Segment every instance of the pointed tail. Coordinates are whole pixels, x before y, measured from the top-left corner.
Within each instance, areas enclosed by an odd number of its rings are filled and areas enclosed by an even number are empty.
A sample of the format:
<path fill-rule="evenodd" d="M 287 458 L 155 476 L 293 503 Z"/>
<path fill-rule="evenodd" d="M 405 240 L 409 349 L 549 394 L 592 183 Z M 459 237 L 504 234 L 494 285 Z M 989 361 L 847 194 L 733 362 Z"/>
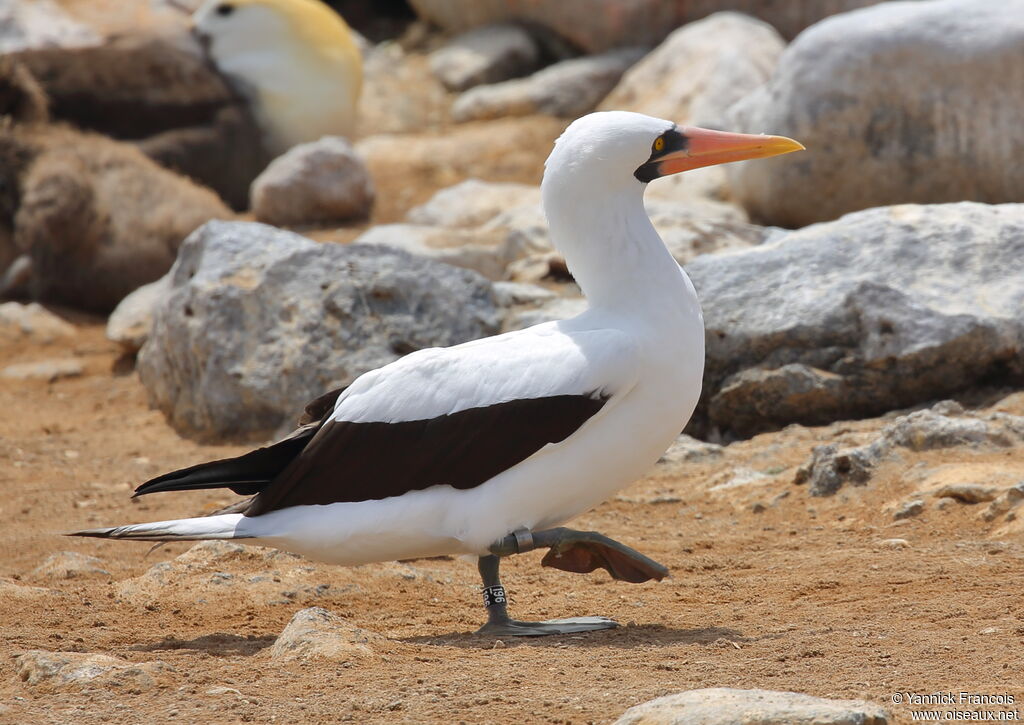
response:
<path fill-rule="evenodd" d="M 77 536 L 116 539 L 127 539 L 143 541 L 172 541 L 251 538 L 251 534 L 245 533 L 239 530 L 239 525 L 245 517 L 237 513 L 232 513 L 205 517 L 183 519 L 105 528 L 88 529 L 68 533 L 69 536 Z"/>

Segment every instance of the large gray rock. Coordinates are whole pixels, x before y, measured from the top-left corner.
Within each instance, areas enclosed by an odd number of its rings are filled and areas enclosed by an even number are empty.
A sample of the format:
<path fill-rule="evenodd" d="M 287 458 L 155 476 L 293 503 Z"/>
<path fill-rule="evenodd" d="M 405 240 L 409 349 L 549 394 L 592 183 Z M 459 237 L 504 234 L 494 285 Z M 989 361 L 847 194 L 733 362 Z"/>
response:
<path fill-rule="evenodd" d="M 276 225 L 303 225 L 335 223 L 368 216 L 372 208 L 375 195 L 373 183 L 364 163 L 346 139 L 335 136 L 325 136 L 316 141 L 297 145 L 273 161 L 254 181 L 251 188 L 251 209 L 257 220 Z"/>
<path fill-rule="evenodd" d="M 561 117 L 575 117 L 593 110 L 616 84 L 625 72 L 644 55 L 645 49 L 633 47 L 561 61 L 539 71 L 526 78 L 472 88 L 458 97 L 451 108 L 454 121 L 462 122 L 541 113 Z"/>
<path fill-rule="evenodd" d="M 730 12 L 721 12 L 675 30 L 659 46 L 626 72 L 619 83 L 600 105 L 604 110 L 629 110 L 685 124 L 724 127 L 727 108 L 769 80 L 785 46 L 784 41 L 771 26 L 748 16 Z"/>
<path fill-rule="evenodd" d="M 885 725 L 889 722 L 887 713 L 879 706 L 865 701 L 827 699 L 799 693 L 764 690 L 746 690 L 730 688 L 709 688 L 687 691 L 655 699 L 629 709 L 613 725 Z"/>
<path fill-rule="evenodd" d="M 477 85 L 498 82 L 526 74 L 534 70 L 540 62 L 540 49 L 530 33 L 522 26 L 511 24 L 499 24 L 477 28 L 454 38 L 441 48 L 431 54 L 430 67 L 435 76 L 450 90 L 462 91 Z"/>
<path fill-rule="evenodd" d="M 202 437 L 252 438 L 266 436 L 290 422 L 306 402 L 408 352 L 425 347 L 451 345 L 494 333 L 499 322 L 490 283 L 475 273 L 383 248 L 315 243 L 303 237 L 255 223 L 210 222 L 191 235 L 183 245 L 171 274 L 171 291 L 155 312 L 152 332 L 139 356 L 138 371 L 153 404 L 160 408 L 179 431 Z"/>
<path fill-rule="evenodd" d="M 912 202 L 927 203 L 973 200 L 994 203 L 1024 200 L 1024 166 L 1016 162 L 1024 155 L 1024 133 L 1018 108 L 1024 107 L 1024 0 L 984 3 L 973 0 L 931 0 L 923 2 L 890 2 L 830 18 L 805 31 L 786 50 L 770 83 L 732 108 L 732 127 L 742 131 L 784 134 L 805 143 L 808 152 L 762 162 L 746 162 L 729 168 L 732 190 L 758 221 L 794 227 L 834 218 L 851 211 L 889 204 Z"/>
<path fill-rule="evenodd" d="M 746 436 L 792 423 L 819 424 L 838 419 L 863 417 L 910 406 L 993 381 L 1020 381 L 1024 375 L 1024 279 L 1019 264 L 1024 255 L 1024 204 L 990 205 L 966 203 L 925 206 L 908 205 L 873 209 L 783 235 L 764 245 L 722 256 L 706 254 L 687 265 L 703 305 L 707 334 L 707 360 L 703 400 L 694 421 L 694 431 Z"/>
<path fill-rule="evenodd" d="M 678 26 L 695 21 L 720 10 L 733 10 L 752 15 L 772 24 L 787 38 L 791 38 L 803 29 L 828 15 L 874 4 L 880 0 L 788 0 L 784 2 L 767 2 L 763 0 L 689 0 L 685 2 L 666 2 L 662 0 L 564 0 L 557 2 L 539 2 L 535 0 L 410 0 L 410 4 L 424 19 L 449 31 L 458 32 L 488 24 L 516 20 L 539 25 L 551 30 L 587 52 L 596 52 L 627 45 L 654 45 Z"/>

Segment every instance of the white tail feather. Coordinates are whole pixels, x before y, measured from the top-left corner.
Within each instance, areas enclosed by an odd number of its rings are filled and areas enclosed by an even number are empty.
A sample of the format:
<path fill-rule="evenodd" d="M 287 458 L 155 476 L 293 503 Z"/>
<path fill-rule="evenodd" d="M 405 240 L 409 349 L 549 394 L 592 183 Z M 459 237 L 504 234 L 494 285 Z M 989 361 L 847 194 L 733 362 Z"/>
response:
<path fill-rule="evenodd" d="M 106 528 L 89 529 L 69 533 L 70 536 L 79 536 L 118 539 L 128 539 L 144 541 L 162 541 L 248 538 L 248 535 L 238 531 L 238 525 L 244 517 L 242 514 L 222 514 L 213 516 L 163 521 Z"/>

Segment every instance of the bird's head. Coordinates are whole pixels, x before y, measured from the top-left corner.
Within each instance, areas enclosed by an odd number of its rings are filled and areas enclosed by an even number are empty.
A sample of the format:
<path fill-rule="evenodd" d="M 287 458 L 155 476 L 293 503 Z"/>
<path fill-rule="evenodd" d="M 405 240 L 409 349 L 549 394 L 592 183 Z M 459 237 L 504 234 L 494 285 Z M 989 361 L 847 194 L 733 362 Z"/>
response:
<path fill-rule="evenodd" d="M 774 156 L 804 149 L 798 142 L 779 136 L 741 134 L 677 125 L 671 122 L 632 112 L 612 111 L 593 113 L 573 121 L 557 141 L 545 165 L 545 183 L 555 180 L 570 181 L 573 185 L 591 187 L 597 184 L 616 190 L 631 187 L 640 187 L 657 178 L 693 169 L 730 162 Z"/>
<path fill-rule="evenodd" d="M 312 52 L 329 54 L 338 50 L 337 45 L 346 46 L 352 43 L 348 29 L 341 17 L 320 0 L 206 0 L 193 15 L 193 31 L 205 42 L 217 63 L 247 53 L 257 56 L 262 51 L 269 53 L 279 49 L 294 51 L 304 47 Z"/>

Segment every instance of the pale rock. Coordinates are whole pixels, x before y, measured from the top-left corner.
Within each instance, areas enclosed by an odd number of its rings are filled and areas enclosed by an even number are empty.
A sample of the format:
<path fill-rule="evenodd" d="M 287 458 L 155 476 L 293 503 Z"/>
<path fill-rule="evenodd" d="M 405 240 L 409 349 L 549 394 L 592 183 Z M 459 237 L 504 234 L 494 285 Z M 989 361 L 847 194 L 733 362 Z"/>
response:
<path fill-rule="evenodd" d="M 730 205 L 709 200 L 676 200 L 655 197 L 645 200 L 645 209 L 673 257 L 682 265 L 700 255 L 745 249 L 759 244 L 775 235 L 778 231 L 748 224 L 742 211 Z M 497 232 L 503 235 L 502 257 L 507 267 L 507 278 L 523 282 L 537 282 L 551 275 L 568 277 L 564 260 L 552 246 L 545 214 L 539 202 L 514 205 L 493 217 L 480 228 L 482 235 Z M 528 201 L 521 198 L 515 201 Z"/>
<path fill-rule="evenodd" d="M 865 701 L 827 699 L 799 693 L 763 690 L 746 690 L 730 688 L 709 688 L 686 691 L 660 698 L 629 708 L 613 725 L 885 725 L 889 722 L 887 713 L 879 706 Z"/>
<path fill-rule="evenodd" d="M 538 186 L 508 182 L 488 182 L 477 179 L 468 179 L 455 185 L 439 190 L 426 202 L 410 210 L 407 215 L 407 220 L 410 224 L 470 228 L 485 224 L 504 212 L 519 207 L 540 207 L 540 190 Z"/>
<path fill-rule="evenodd" d="M 630 69 L 601 105 L 601 110 L 628 110 L 670 120 L 682 125 L 702 125 L 714 128 L 726 128 L 727 109 L 770 78 L 785 47 L 784 41 L 770 25 L 748 16 L 732 12 L 719 12 L 675 30 L 656 48 Z"/>
<path fill-rule="evenodd" d="M 1024 153 L 1018 109 L 1024 105 L 1024 63 L 1020 63 L 1020 49 L 1024 43 L 1024 0 L 984 3 L 973 0 L 931 0 L 927 2 L 890 2 L 832 17 L 806 30 L 786 49 L 771 80 L 731 108 L 729 127 L 737 131 L 778 133 L 799 140 L 810 150 L 769 160 L 732 164 L 727 168 L 733 193 L 759 222 L 795 227 L 835 218 L 860 209 L 900 203 L 936 203 L 969 200 L 996 203 L 1020 201 L 1024 180 L 1024 167 L 1016 162 Z"/>
<path fill-rule="evenodd" d="M 45 344 L 75 336 L 76 328 L 41 305 L 33 302 L 27 304 L 12 301 L 0 303 L 0 340 L 11 342 L 26 339 Z"/>
<path fill-rule="evenodd" d="M 108 318 L 106 333 L 107 338 L 119 344 L 129 353 L 134 353 L 141 349 L 148 337 L 151 329 L 154 309 L 170 292 L 170 275 L 165 275 L 159 279 L 136 289 L 121 301 Z"/>
<path fill-rule="evenodd" d="M 1024 276 L 1017 273 L 1024 250 L 1024 204 L 962 204 L 886 207 L 855 213 L 833 222 L 786 233 L 772 233 L 765 243 L 725 255 L 701 255 L 685 266 L 700 297 L 705 320 L 707 356 L 703 396 L 690 431 L 702 436 L 716 429 L 725 436 L 747 436 L 791 424 L 819 425 L 842 419 L 867 417 L 936 399 L 971 386 L 1024 377 Z"/>
<path fill-rule="evenodd" d="M 18 581 L 6 578 L 0 578 L 0 601 L 13 599 L 18 600 L 34 600 L 47 598 L 59 594 L 59 592 L 49 588 L 25 585 Z"/>
<path fill-rule="evenodd" d="M 879 541 L 879 545 L 883 547 L 896 550 L 907 548 L 909 548 L 910 544 L 906 539 L 900 538 L 892 538 Z M 909 523 L 904 520 L 899 523 Z"/>
<path fill-rule="evenodd" d="M 153 329 L 139 356 L 138 371 L 154 405 L 163 411 L 178 430 L 205 437 L 255 438 L 292 424 L 305 403 L 411 351 L 434 346 L 447 346 L 493 334 L 501 323 L 489 282 L 478 274 L 378 246 L 318 244 L 301 236 L 255 223 L 210 222 L 191 235 L 183 245 L 171 274 L 171 292 L 155 310 Z"/>
<path fill-rule="evenodd" d="M 987 521 L 992 521 L 1016 508 L 1024 499 L 1024 481 L 1007 489 L 993 501 L 989 505 L 982 514 L 982 518 Z"/>
<path fill-rule="evenodd" d="M 875 440 L 862 446 L 840 449 L 836 443 L 814 447 L 811 457 L 797 469 L 794 481 L 797 485 L 808 483 L 811 495 L 824 496 L 833 494 L 846 484 L 863 485 L 869 481 L 875 466 L 898 455 L 898 449 L 921 451 L 962 446 L 979 447 L 1006 447 L 1024 442 L 1024 416 L 1014 416 L 998 412 L 981 417 L 967 412 L 953 401 L 942 401 L 931 408 L 900 416 L 885 426 Z M 936 497 L 953 497 L 969 503 L 995 500 L 999 488 L 963 482 L 939 485 L 933 492 Z"/>
<path fill-rule="evenodd" d="M 659 460 L 658 464 L 672 467 L 687 463 L 695 463 L 722 458 L 725 448 L 720 445 L 702 441 L 685 434 L 680 434 Z"/>
<path fill-rule="evenodd" d="M 640 48 L 623 48 L 596 55 L 579 57 L 558 62 L 527 77 L 473 88 L 460 95 L 452 105 L 452 118 L 457 122 L 488 120 L 501 117 L 540 114 L 571 118 L 587 113 L 595 108 L 631 66 L 644 55 L 645 50 Z"/>
<path fill-rule="evenodd" d="M 712 492 L 719 492 L 748 487 L 765 485 L 773 480 L 768 475 L 748 467 L 738 467 L 726 471 L 712 480 L 712 484 L 708 490 Z"/>
<path fill-rule="evenodd" d="M 1015 416 L 1008 416 L 1012 425 L 1004 425 L 997 417 L 987 420 L 968 415 L 954 416 L 937 412 L 934 407 L 902 416 L 884 428 L 883 437 L 888 443 L 917 451 L 923 451 L 957 446 L 986 444 L 998 446 L 1008 446 L 1021 439 L 1024 431 L 1014 430 L 1013 423 L 1020 425 Z"/>
<path fill-rule="evenodd" d="M 310 225 L 335 223 L 368 216 L 372 208 L 375 195 L 373 182 L 363 161 L 346 139 L 336 136 L 326 136 L 316 141 L 297 145 L 272 161 L 264 171 L 253 181 L 250 195 L 252 212 L 257 220 L 280 226 Z"/>
<path fill-rule="evenodd" d="M 93 577 L 110 577 L 110 573 L 104 569 L 104 562 L 96 557 L 72 551 L 63 551 L 51 555 L 28 575 L 31 580 L 63 580 Z"/>
<path fill-rule="evenodd" d="M 919 499 L 915 499 L 905 502 L 896 509 L 893 514 L 893 518 L 897 520 L 912 518 L 917 516 L 925 510 L 925 502 Z"/>
<path fill-rule="evenodd" d="M 102 40 L 97 33 L 68 15 L 55 0 L 16 0 L 0 4 L 0 55 L 24 50 L 55 47 L 72 48 L 98 44 Z"/>
<path fill-rule="evenodd" d="M 952 498 L 962 503 L 974 504 L 994 501 L 999 494 L 999 490 L 995 487 L 981 484 L 963 483 L 942 486 L 934 492 L 935 496 L 941 498 Z"/>
<path fill-rule="evenodd" d="M 350 624 L 343 619 L 320 607 L 313 607 L 297 611 L 270 649 L 271 658 L 275 660 L 295 660 L 323 659 L 337 661 L 365 660 L 375 655 L 375 648 L 388 641 L 377 634 Z"/>
<path fill-rule="evenodd" d="M 546 288 L 537 285 L 515 282 L 495 282 L 494 287 L 495 302 L 501 307 L 506 308 L 522 305 L 537 305 L 546 303 L 559 297 L 556 293 Z"/>
<path fill-rule="evenodd" d="M 515 261 L 536 255 L 550 254 L 554 251 L 549 238 L 546 216 L 540 203 L 526 203 L 510 207 L 487 222 L 480 229 L 485 232 L 497 232 L 503 235 L 505 253 L 508 259 Z"/>
<path fill-rule="evenodd" d="M 99 654 L 72 652 L 49 652 L 41 650 L 30 650 L 15 657 L 18 678 L 30 686 L 53 690 L 95 688 L 109 691 L 135 694 L 148 691 L 169 683 L 169 675 L 174 669 L 159 660 L 141 663 L 135 663 L 120 658 Z"/>
<path fill-rule="evenodd" d="M 535 306 L 528 306 L 522 309 L 515 309 L 508 314 L 505 319 L 504 331 L 511 331 L 523 329 L 546 322 L 574 317 L 587 309 L 587 303 L 585 299 L 579 298 L 567 298 L 559 297 L 547 301 Z"/>
<path fill-rule="evenodd" d="M 57 358 L 32 362 L 12 364 L 0 369 L 0 378 L 16 380 L 43 380 L 49 382 L 53 382 L 59 379 L 81 376 L 84 372 L 84 365 L 80 360 L 73 358 Z"/>
<path fill-rule="evenodd" d="M 496 233 L 485 233 L 481 230 L 471 230 L 407 224 L 387 224 L 372 227 L 354 240 L 353 245 L 380 246 L 398 250 L 446 264 L 472 270 L 491 280 L 499 280 L 504 278 L 507 265 L 511 260 L 505 258 L 503 247 L 503 235 Z"/>
<path fill-rule="evenodd" d="M 408 184 L 408 178 L 425 178 L 440 186 L 448 186 L 468 178 L 521 178 L 526 168 L 539 183 L 543 163 L 554 141 L 564 130 L 566 123 L 564 119 L 543 116 L 527 118 L 512 117 L 479 124 L 460 124 L 449 127 L 444 132 L 389 134 L 376 132 L 359 140 L 355 149 L 365 161 L 377 184 L 390 190 L 389 196 L 378 199 L 378 208 L 404 212 L 424 200 L 419 195 L 420 184 Z"/>
<path fill-rule="evenodd" d="M 113 587 L 118 597 L 138 607 L 194 608 L 201 606 L 213 609 L 238 606 L 261 607 L 315 602 L 331 587 L 324 582 L 324 574 L 314 566 L 304 566 L 300 557 L 275 549 L 241 545 L 227 541 L 208 541 L 197 544 L 184 553 L 170 560 L 156 563 L 141 575 L 118 582 Z"/>
<path fill-rule="evenodd" d="M 532 284 L 559 277 L 568 277 L 569 275 L 564 258 L 558 253 L 552 250 L 548 252 L 535 254 L 510 264 L 506 271 L 508 279 L 517 283 Z"/>
<path fill-rule="evenodd" d="M 523 26 L 511 24 L 498 24 L 480 27 L 452 38 L 447 44 L 432 53 L 430 57 L 430 67 L 435 76 L 450 90 L 463 91 L 478 85 L 498 82 L 530 73 L 539 65 L 541 53 L 538 44 Z"/>

